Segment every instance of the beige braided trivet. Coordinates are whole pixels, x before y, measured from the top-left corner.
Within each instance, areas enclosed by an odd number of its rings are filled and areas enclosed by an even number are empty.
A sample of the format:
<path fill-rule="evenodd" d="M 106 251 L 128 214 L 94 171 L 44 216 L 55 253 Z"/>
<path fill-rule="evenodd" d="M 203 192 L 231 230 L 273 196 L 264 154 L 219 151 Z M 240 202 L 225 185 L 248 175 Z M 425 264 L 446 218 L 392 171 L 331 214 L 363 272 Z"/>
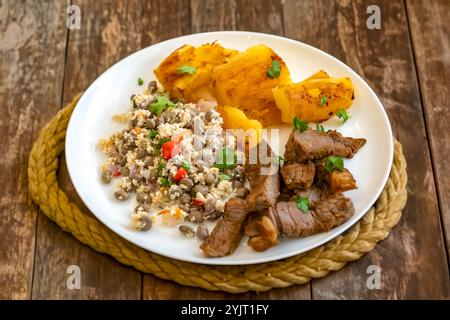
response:
<path fill-rule="evenodd" d="M 271 289 L 306 283 L 312 278 L 324 277 L 331 271 L 339 270 L 347 263 L 358 259 L 364 254 L 372 250 L 378 242 L 387 237 L 391 230 L 398 222 L 407 199 L 406 186 L 407 181 L 406 164 L 400 143 L 395 141 L 394 161 L 388 181 L 381 195 L 375 204 L 357 224 L 337 238 L 309 252 L 279 261 L 254 265 L 238 266 L 216 266 L 202 265 L 179 261 L 149 252 L 134 245 L 120 237 L 97 220 L 91 213 L 81 211 L 66 195 L 57 184 L 58 157 L 63 152 L 67 125 L 80 94 L 74 100 L 60 111 L 43 129 L 33 147 L 30 155 L 28 171 L 30 191 L 33 199 L 47 216 L 65 230 L 95 250 L 112 256 L 123 264 L 130 265 L 143 272 L 150 273 L 162 279 L 169 279 L 183 285 L 198 287 L 210 290 L 221 290 L 233 293 L 251 291 L 265 291 Z"/>

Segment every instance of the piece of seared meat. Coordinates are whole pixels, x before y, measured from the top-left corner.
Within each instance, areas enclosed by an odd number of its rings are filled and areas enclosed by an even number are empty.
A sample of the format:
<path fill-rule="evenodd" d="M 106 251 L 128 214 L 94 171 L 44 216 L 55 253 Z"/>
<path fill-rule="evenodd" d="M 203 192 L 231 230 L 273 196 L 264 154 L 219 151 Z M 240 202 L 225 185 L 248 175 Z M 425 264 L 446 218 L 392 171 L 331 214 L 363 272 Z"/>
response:
<path fill-rule="evenodd" d="M 326 132 L 320 132 L 310 129 L 303 132 L 297 130 L 292 132 L 286 145 L 284 156 L 285 159 L 299 162 L 303 162 L 309 160 L 317 160 L 331 155 L 344 157 L 347 158 L 352 158 L 355 153 L 366 143 L 366 139 L 360 138 L 343 137 L 341 134 L 336 131 L 331 130 Z"/>
<path fill-rule="evenodd" d="M 286 163 L 281 169 L 281 175 L 283 179 L 285 185 L 288 190 L 305 189 L 309 188 L 312 184 L 314 180 L 315 172 L 315 167 L 313 161 L 309 161 L 305 163 L 292 162 Z"/>
<path fill-rule="evenodd" d="M 276 213 L 274 208 L 268 208 L 263 211 L 252 214 L 245 228 L 245 234 L 249 236 L 248 245 L 258 252 L 262 252 L 275 245 L 278 244 L 278 238 L 279 234 L 277 225 L 276 224 Z"/>
<path fill-rule="evenodd" d="M 297 204 L 293 201 L 285 202 L 283 201 L 277 202 L 275 209 L 270 211 L 266 211 L 257 215 L 251 216 L 245 230 L 246 234 L 249 238 L 248 244 L 257 251 L 263 251 L 277 244 L 279 235 L 283 235 L 289 237 L 303 237 L 327 231 L 342 224 L 350 218 L 354 213 L 354 208 L 351 199 L 347 198 L 341 193 L 337 193 L 331 195 L 326 198 L 311 203 L 310 209 L 306 213 L 297 208 Z"/>
<path fill-rule="evenodd" d="M 250 192 L 247 198 L 247 204 L 248 210 L 252 212 L 256 211 L 260 211 L 275 205 L 277 198 L 280 193 L 280 178 L 278 172 L 279 166 L 274 162 L 275 155 L 268 144 L 263 140 L 256 148 L 249 151 L 249 153 L 252 157 L 247 156 L 247 161 L 244 167 L 244 172 L 250 184 Z M 261 157 L 259 152 L 264 150 L 266 150 L 266 157 Z"/>
<path fill-rule="evenodd" d="M 243 232 L 243 224 L 248 214 L 246 206 L 246 200 L 238 198 L 232 198 L 226 203 L 223 215 L 217 223 L 208 237 L 200 246 L 205 256 L 210 257 L 219 257 L 228 255 L 234 252 L 240 242 Z"/>
<path fill-rule="evenodd" d="M 323 181 L 327 183 L 331 192 L 335 193 L 348 191 L 357 188 L 356 181 L 350 171 L 344 168 L 342 171 L 335 169 L 330 172 L 326 169 L 326 159 L 322 159 L 315 162 L 316 172 L 316 176 L 318 180 Z"/>

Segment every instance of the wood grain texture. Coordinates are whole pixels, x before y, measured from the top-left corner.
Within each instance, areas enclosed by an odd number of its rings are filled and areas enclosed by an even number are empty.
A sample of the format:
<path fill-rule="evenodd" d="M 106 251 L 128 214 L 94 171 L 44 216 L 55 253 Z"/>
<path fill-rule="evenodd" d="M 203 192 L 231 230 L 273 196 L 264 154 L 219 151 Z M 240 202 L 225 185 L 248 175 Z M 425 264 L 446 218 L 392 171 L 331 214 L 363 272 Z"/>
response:
<path fill-rule="evenodd" d="M 448 98 L 450 94 L 449 84 L 450 76 L 450 0 L 420 1 L 407 1 L 407 11 L 409 19 L 412 39 L 423 102 L 425 116 L 432 155 L 442 218 L 446 237 L 447 251 L 447 257 L 450 258 L 450 180 L 447 162 L 450 157 L 450 126 L 449 122 L 450 116 L 450 104 Z"/>
<path fill-rule="evenodd" d="M 0 147 L 0 180 L 2 184 L 0 195 L 0 240 L 1 244 L 0 255 L 0 299 L 25 299 L 30 297 L 35 244 L 35 233 L 38 208 L 31 204 L 27 188 L 27 169 L 28 155 L 32 144 L 43 124 L 50 119 L 60 106 L 66 34 L 64 11 L 59 3 L 27 1 L 0 1 L 0 108 L 1 112 L 0 123 L 0 133 L 3 138 Z"/>
<path fill-rule="evenodd" d="M 3 115 L 0 120 L 0 133 L 7 138 L 0 146 L 0 152 L 5 155 L 0 162 L 0 181 L 5 181 L 0 200 L 0 239 L 4 244 L 0 250 L 0 298 L 69 299 L 237 299 L 311 299 L 449 298 L 449 273 L 439 214 L 438 198 L 448 242 L 450 229 L 450 218 L 448 196 L 450 185 L 445 165 L 448 154 L 448 104 L 444 98 L 448 96 L 449 62 L 449 1 L 407 0 L 407 5 L 402 1 L 307 1 L 197 0 L 111 1 L 73 0 L 81 9 L 82 29 L 69 32 L 66 61 L 66 1 L 0 1 L 0 106 Z M 263 32 L 287 36 L 316 46 L 343 60 L 364 77 L 380 97 L 389 115 L 396 137 L 402 142 L 408 163 L 408 203 L 399 226 L 373 251 L 340 271 L 306 285 L 274 290 L 264 293 L 230 294 L 186 287 L 145 275 L 81 244 L 42 215 L 29 199 L 26 184 L 26 166 L 29 150 L 40 129 L 60 107 L 60 101 L 69 102 L 75 94 L 84 89 L 107 68 L 132 52 L 156 42 L 189 33 L 231 29 Z M 368 30 L 365 26 L 367 5 L 377 4 L 381 7 L 382 30 Z M 84 206 L 73 188 L 62 157 L 59 178 L 61 186 L 78 205 Z M 81 267 L 81 290 L 67 290 L 67 267 L 73 263 Z M 382 290 L 367 290 L 367 269 L 369 265 L 380 265 Z"/>
<path fill-rule="evenodd" d="M 70 31 L 67 56 L 64 101 L 69 102 L 75 94 L 85 88 L 108 67 L 127 55 L 155 41 L 163 40 L 155 36 L 164 33 L 166 29 L 159 30 L 155 20 L 161 12 L 167 10 L 149 2 L 131 1 L 112 2 L 108 1 L 74 1 L 81 9 L 82 22 L 81 29 Z M 52 298 L 59 299 L 140 299 L 142 274 L 131 268 L 127 268 L 106 255 L 98 254 L 77 241 L 70 235 L 63 232 L 43 216 L 39 221 L 33 293 L 33 298 L 40 299 Z M 81 290 L 70 290 L 66 288 L 67 268 L 71 264 L 80 266 L 82 279 Z M 62 169 L 59 176 L 62 187 L 72 198 L 77 198 L 68 178 L 67 170 Z"/>
<path fill-rule="evenodd" d="M 399 225 L 394 230 L 389 237 L 362 259 L 347 266 L 342 270 L 312 283 L 313 299 L 323 299 L 438 298 L 449 297 L 449 278 L 444 246 L 441 231 L 439 213 L 421 103 L 412 54 L 404 5 L 402 1 L 341 1 L 334 3 L 327 1 L 286 1 L 284 9 L 285 17 L 285 30 L 288 37 L 307 42 L 340 58 L 366 79 L 381 99 L 388 114 L 396 137 L 402 142 L 408 165 L 408 202 Z M 376 3 L 381 9 L 381 30 L 370 30 L 366 28 L 367 6 Z M 368 276 L 366 272 L 368 265 L 379 265 L 382 270 L 380 290 L 370 290 L 365 286 Z"/>

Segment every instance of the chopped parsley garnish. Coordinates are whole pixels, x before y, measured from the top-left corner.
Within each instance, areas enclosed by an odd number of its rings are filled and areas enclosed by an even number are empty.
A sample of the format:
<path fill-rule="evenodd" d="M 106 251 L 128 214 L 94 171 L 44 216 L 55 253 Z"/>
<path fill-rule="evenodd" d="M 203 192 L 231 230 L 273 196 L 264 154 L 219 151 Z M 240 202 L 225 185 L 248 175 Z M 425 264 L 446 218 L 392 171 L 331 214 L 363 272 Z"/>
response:
<path fill-rule="evenodd" d="M 276 164 L 281 165 L 285 160 L 283 156 L 276 156 L 275 159 L 274 158 Z"/>
<path fill-rule="evenodd" d="M 326 104 L 327 102 L 327 96 L 325 95 L 321 97 L 320 101 L 320 105 L 322 106 Z"/>
<path fill-rule="evenodd" d="M 155 138 L 158 134 L 158 130 L 154 129 L 152 130 L 151 130 L 147 137 L 147 139 L 151 140 Z"/>
<path fill-rule="evenodd" d="M 299 130 L 299 131 L 303 132 L 307 130 L 308 128 L 308 123 L 306 121 L 302 121 L 299 117 L 295 116 L 293 120 L 293 131 Z"/>
<path fill-rule="evenodd" d="M 274 59 L 275 60 L 272 60 L 271 66 L 268 70 L 267 72 L 267 76 L 272 79 L 277 78 L 280 76 L 281 70 L 281 66 L 279 61 Z"/>
<path fill-rule="evenodd" d="M 325 131 L 324 127 L 320 124 L 316 124 L 316 131 L 319 132 L 325 132 Z"/>
<path fill-rule="evenodd" d="M 298 196 L 295 200 L 297 208 L 303 212 L 303 213 L 307 213 L 309 209 L 310 202 L 309 198 L 305 197 Z"/>
<path fill-rule="evenodd" d="M 182 166 L 185 170 L 189 171 L 190 169 L 190 165 L 184 162 L 181 163 L 181 168 Z"/>
<path fill-rule="evenodd" d="M 166 96 L 168 95 L 157 95 L 156 99 L 158 100 L 150 105 L 150 111 L 155 114 L 159 116 L 160 115 L 168 108 L 171 107 L 175 107 L 175 104 Z"/>
<path fill-rule="evenodd" d="M 172 182 L 168 179 L 164 177 L 161 177 L 160 180 L 160 184 L 165 187 L 170 187 L 172 184 Z"/>
<path fill-rule="evenodd" d="M 344 169 L 344 162 L 342 157 L 336 156 L 330 156 L 326 158 L 326 163 L 325 168 L 328 172 L 332 173 L 331 172 L 336 169 L 340 171 L 343 171 Z"/>
<path fill-rule="evenodd" d="M 144 80 L 140 78 L 139 77 L 137 82 L 139 86 L 143 85 L 144 84 Z"/>
<path fill-rule="evenodd" d="M 163 138 L 158 141 L 158 146 L 160 147 L 165 143 L 169 141 L 171 141 L 171 139 L 169 138 Z"/>
<path fill-rule="evenodd" d="M 346 110 L 342 108 L 336 113 L 336 115 L 337 117 L 342 119 L 343 121 L 344 124 L 350 117 Z"/>
<path fill-rule="evenodd" d="M 220 174 L 219 176 L 219 180 L 223 181 L 226 180 L 231 180 L 231 177 L 228 175 L 224 174 Z"/>
<path fill-rule="evenodd" d="M 224 148 L 219 151 L 216 155 L 216 157 L 214 167 L 216 167 L 220 169 L 231 169 L 237 166 L 237 157 L 236 153 L 232 150 L 228 148 Z"/>
<path fill-rule="evenodd" d="M 191 75 L 193 75 L 196 71 L 196 67 L 188 65 L 181 65 L 177 70 L 179 74 L 183 74 L 187 73 Z"/>
<path fill-rule="evenodd" d="M 160 160 L 158 164 L 158 166 L 157 170 L 158 176 L 161 176 L 162 173 L 165 166 L 165 165 L 164 161 Z"/>

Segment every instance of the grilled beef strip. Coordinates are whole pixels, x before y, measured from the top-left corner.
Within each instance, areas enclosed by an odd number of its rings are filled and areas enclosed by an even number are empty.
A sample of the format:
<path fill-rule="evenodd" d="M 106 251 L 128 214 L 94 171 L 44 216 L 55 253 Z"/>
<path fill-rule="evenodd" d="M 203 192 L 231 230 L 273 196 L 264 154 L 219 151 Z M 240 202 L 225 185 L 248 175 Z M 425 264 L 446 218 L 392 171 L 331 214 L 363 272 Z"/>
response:
<path fill-rule="evenodd" d="M 243 232 L 243 225 L 248 213 L 246 206 L 246 200 L 239 198 L 231 198 L 225 205 L 224 213 L 220 220 L 216 224 L 208 238 L 200 246 L 205 256 L 210 257 L 219 257 L 228 255 L 234 252 L 240 242 Z"/>
<path fill-rule="evenodd" d="M 268 144 L 263 139 L 252 153 L 258 157 L 254 159 L 247 157 L 247 161 L 244 167 L 244 172 L 250 184 L 250 192 L 247 198 L 247 206 L 249 211 L 254 212 L 263 210 L 274 206 L 280 193 L 280 178 L 278 172 L 279 166 L 272 160 L 275 159 L 275 155 Z M 265 158 L 267 163 L 261 163 L 260 151 L 262 151 L 267 149 L 267 157 Z M 251 154 L 252 150 L 248 153 Z"/>
<path fill-rule="evenodd" d="M 330 172 L 326 169 L 326 159 L 322 159 L 315 162 L 316 174 L 316 178 L 327 183 L 331 192 L 331 193 L 335 193 L 348 191 L 357 188 L 355 179 L 354 178 L 350 171 L 344 168 L 342 171 L 335 169 Z"/>
<path fill-rule="evenodd" d="M 285 185 L 288 190 L 304 189 L 308 189 L 313 183 L 315 174 L 315 167 L 313 161 L 309 161 L 305 163 L 291 162 L 287 163 L 282 167 L 280 171 Z"/>
<path fill-rule="evenodd" d="M 345 137 L 336 131 L 332 130 L 325 132 L 320 132 L 310 129 L 303 132 L 297 130 L 292 132 L 286 145 L 284 157 L 287 160 L 302 162 L 309 160 L 317 160 L 331 155 L 344 157 L 347 158 L 352 158 L 355 153 L 366 143 L 366 139 L 358 138 Z"/>
<path fill-rule="evenodd" d="M 351 199 L 347 198 L 341 193 L 336 193 L 328 196 L 327 198 L 312 202 L 309 210 L 305 213 L 297 208 L 297 204 L 293 201 L 286 202 L 282 201 L 278 202 L 273 210 L 267 210 L 257 215 L 252 215 L 248 224 L 245 230 L 246 235 L 250 237 L 248 244 L 256 251 L 263 251 L 277 244 L 279 235 L 283 235 L 289 237 L 303 237 L 322 232 L 326 232 L 333 228 L 342 224 L 350 218 L 354 213 L 354 208 Z"/>

